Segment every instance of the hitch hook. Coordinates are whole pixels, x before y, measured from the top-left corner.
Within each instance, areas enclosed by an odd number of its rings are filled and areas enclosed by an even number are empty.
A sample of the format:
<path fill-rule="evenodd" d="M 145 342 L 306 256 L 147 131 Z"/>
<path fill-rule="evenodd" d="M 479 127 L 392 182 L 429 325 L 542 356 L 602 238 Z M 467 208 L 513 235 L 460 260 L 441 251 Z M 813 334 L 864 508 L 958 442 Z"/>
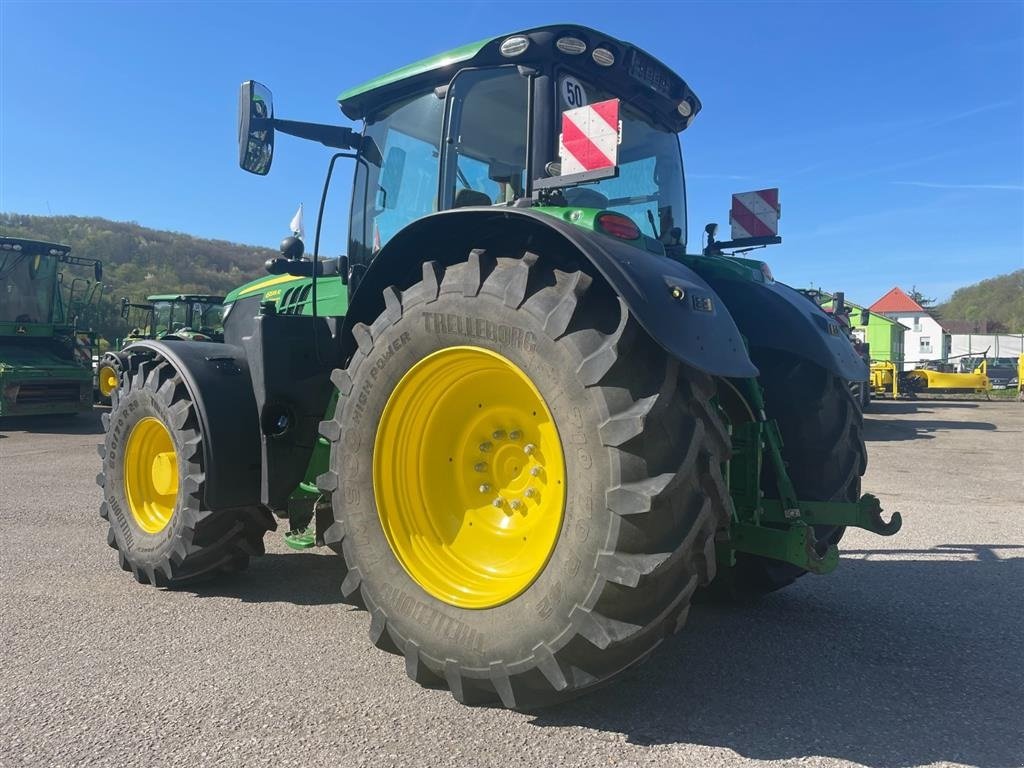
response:
<path fill-rule="evenodd" d="M 884 536 L 892 536 L 902 528 L 902 518 L 899 512 L 893 512 L 888 523 L 882 517 L 882 509 L 879 499 L 872 494 L 864 494 L 859 501 L 862 515 L 862 527 L 876 534 Z"/>

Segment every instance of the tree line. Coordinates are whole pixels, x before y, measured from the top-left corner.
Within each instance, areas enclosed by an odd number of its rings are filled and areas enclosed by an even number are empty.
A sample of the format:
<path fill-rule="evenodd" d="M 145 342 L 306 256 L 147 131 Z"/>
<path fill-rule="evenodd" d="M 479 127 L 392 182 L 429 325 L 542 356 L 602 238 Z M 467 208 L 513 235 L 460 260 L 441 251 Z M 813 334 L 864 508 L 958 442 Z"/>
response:
<path fill-rule="evenodd" d="M 1019 334 L 1024 333 L 1024 268 L 1014 272 L 983 280 L 977 283 L 957 289 L 947 301 L 934 308 L 940 321 L 959 321 L 972 324 L 976 333 L 1002 333 Z"/>
<path fill-rule="evenodd" d="M 225 294 L 235 287 L 265 274 L 264 261 L 277 255 L 274 250 L 219 240 L 198 238 L 182 233 L 151 229 L 132 222 L 116 222 L 96 217 L 26 215 L 0 212 L 0 235 L 55 242 L 70 246 L 74 255 L 101 260 L 104 266 L 102 298 L 80 316 L 80 324 L 87 325 L 110 341 L 124 336 L 128 328 L 120 316 L 120 300 L 123 295 L 135 302 L 143 302 L 148 295 L 163 293 Z M 67 276 L 89 276 L 91 270 L 67 269 Z M 65 294 L 71 282 L 65 279 Z"/>

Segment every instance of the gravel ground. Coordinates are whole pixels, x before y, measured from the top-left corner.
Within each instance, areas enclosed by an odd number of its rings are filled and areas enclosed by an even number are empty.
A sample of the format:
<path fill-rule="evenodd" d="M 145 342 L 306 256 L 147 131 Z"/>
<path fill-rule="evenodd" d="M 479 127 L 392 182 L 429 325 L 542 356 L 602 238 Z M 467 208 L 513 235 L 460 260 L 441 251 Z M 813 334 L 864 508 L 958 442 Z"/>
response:
<path fill-rule="evenodd" d="M 572 704 L 534 715 L 459 706 L 446 692 L 422 689 L 407 680 L 402 659 L 376 651 L 367 640 L 367 616 L 339 603 L 336 557 L 326 552 L 294 553 L 272 534 L 267 553 L 246 573 L 200 588 L 171 593 L 140 586 L 117 566 L 97 513 L 99 411 L 68 425 L 56 420 L 10 422 L 0 426 L 0 766 L 312 766 L 797 765 L 801 766 L 1022 765 L 1024 751 L 1024 406 L 1013 402 L 878 402 L 867 420 L 870 463 L 864 486 L 905 516 L 904 531 L 890 539 L 850 532 L 839 569 L 829 577 L 810 577 L 752 606 L 696 606 L 686 629 L 627 681 Z"/>

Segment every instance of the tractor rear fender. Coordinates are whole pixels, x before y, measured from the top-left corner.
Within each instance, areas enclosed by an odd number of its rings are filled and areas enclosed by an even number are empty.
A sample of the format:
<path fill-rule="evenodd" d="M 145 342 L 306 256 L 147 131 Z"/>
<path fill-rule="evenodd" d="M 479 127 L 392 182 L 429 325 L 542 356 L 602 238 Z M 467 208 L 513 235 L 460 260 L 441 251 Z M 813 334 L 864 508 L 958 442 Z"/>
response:
<path fill-rule="evenodd" d="M 260 503 L 261 445 L 259 422 L 249 367 L 244 350 L 238 346 L 208 342 L 166 342 L 147 340 L 131 344 L 123 350 L 124 354 L 156 352 L 169 361 L 181 375 L 199 417 L 203 437 L 206 508 L 216 509 L 254 505 Z"/>
<path fill-rule="evenodd" d="M 759 283 L 720 278 L 709 277 L 709 282 L 725 303 L 750 346 L 782 351 L 807 359 L 848 381 L 868 381 L 869 369 L 835 320 L 814 302 L 787 285 L 775 282 Z"/>
<path fill-rule="evenodd" d="M 417 220 L 393 236 L 361 275 L 357 266 L 352 283 L 359 281 L 351 299 L 342 337 L 347 356 L 355 348 L 351 330 L 357 322 L 369 323 L 385 308 L 382 293 L 390 284 L 402 290 L 421 279 L 423 262 L 435 260 L 446 265 L 464 259 L 472 248 L 485 248 L 493 255 L 514 255 L 528 249 L 563 270 L 579 269 L 603 280 L 621 297 L 645 331 L 675 358 L 708 374 L 731 377 L 752 377 L 758 374 L 747 353 L 740 332 L 726 307 L 705 280 L 689 268 L 662 255 L 577 226 L 528 208 L 495 208 L 466 208 L 442 212 Z"/>

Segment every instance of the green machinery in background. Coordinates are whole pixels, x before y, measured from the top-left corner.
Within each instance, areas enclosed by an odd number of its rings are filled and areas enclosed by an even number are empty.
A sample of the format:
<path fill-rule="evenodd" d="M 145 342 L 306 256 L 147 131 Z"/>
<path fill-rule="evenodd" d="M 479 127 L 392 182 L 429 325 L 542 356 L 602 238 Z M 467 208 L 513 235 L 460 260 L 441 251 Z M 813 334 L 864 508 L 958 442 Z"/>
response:
<path fill-rule="evenodd" d="M 146 340 L 127 345 L 101 452 L 102 515 L 121 566 L 141 582 L 171 588 L 245 568 L 279 518 L 288 522 L 290 544 L 324 544 L 340 554 L 338 582 L 346 600 L 367 610 L 372 643 L 404 658 L 407 674 L 424 685 L 447 687 L 458 700 L 532 710 L 596 688 L 639 664 L 670 634 L 682 627 L 698 587 L 726 594 L 768 592 L 837 566 L 839 539 L 850 525 L 888 536 L 901 527 L 898 514 L 884 522 L 877 499 L 859 488 L 866 461 L 861 412 L 848 385 L 868 378 L 868 369 L 830 314 L 774 278 L 766 263 L 726 254 L 779 239 L 743 238 L 689 251 L 679 136 L 702 106 L 685 81 L 648 53 L 594 29 L 564 25 L 535 28 L 479 42 L 418 62 L 340 94 L 341 111 L 362 129 L 279 119 L 267 87 L 246 81 L 239 97 L 239 162 L 245 170 L 265 175 L 281 132 L 333 148 L 311 255 L 300 237 L 286 238 L 266 277 L 232 291 L 225 300 L 223 344 Z M 334 170 L 351 159 L 354 170 L 347 256 L 320 256 L 322 215 Z"/>
<path fill-rule="evenodd" d="M 109 403 L 113 391 L 117 386 L 124 360 L 118 352 L 126 346 L 135 342 L 145 340 L 223 341 L 223 296 L 202 294 L 155 294 L 147 297 L 147 303 L 132 303 L 126 296 L 121 299 L 121 315 L 129 329 L 124 337 L 115 341 L 114 347 L 99 358 L 96 367 L 96 390 L 100 402 Z"/>
<path fill-rule="evenodd" d="M 96 338 L 87 325 L 88 310 L 98 302 L 102 293 L 102 267 L 100 261 L 72 256 L 67 245 L 0 236 L 0 417 L 25 415 L 72 414 L 92 409 L 92 352 Z M 93 279 L 67 276 L 60 270 L 61 264 L 92 267 Z"/>

